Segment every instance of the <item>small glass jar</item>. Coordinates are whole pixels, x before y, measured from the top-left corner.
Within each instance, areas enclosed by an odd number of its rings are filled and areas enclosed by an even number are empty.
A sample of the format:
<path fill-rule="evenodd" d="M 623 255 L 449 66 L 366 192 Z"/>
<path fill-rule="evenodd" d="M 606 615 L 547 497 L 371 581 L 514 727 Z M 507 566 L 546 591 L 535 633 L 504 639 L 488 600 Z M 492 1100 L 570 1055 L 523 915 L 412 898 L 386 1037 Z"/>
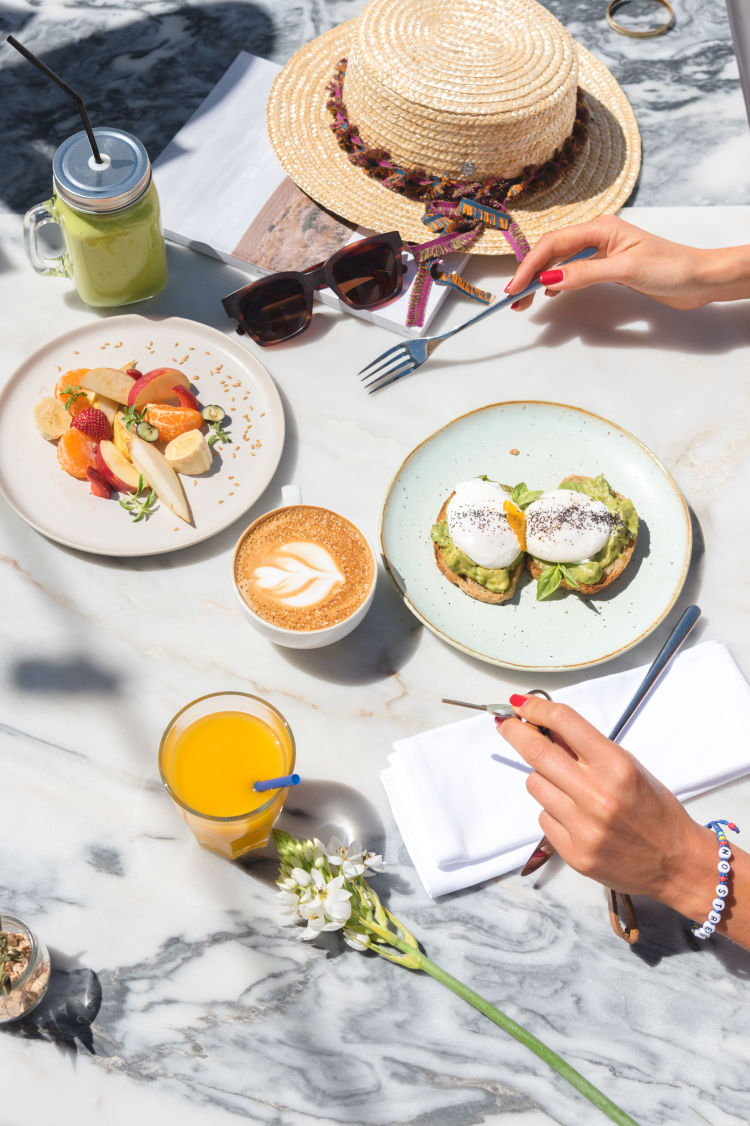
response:
<path fill-rule="evenodd" d="M 118 307 L 141 301 L 162 291 L 167 281 L 166 251 L 161 227 L 159 203 L 146 150 L 138 139 L 122 130 L 100 128 L 93 130 L 102 161 L 95 161 L 86 133 L 81 131 L 61 144 L 53 159 L 53 197 L 29 210 L 24 219 L 25 250 L 33 267 L 39 274 L 70 277 L 83 301 L 94 307 Z M 61 232 L 63 251 L 56 258 L 42 255 L 36 242 L 40 228 L 55 223 Z"/>
<path fill-rule="evenodd" d="M 47 990 L 51 970 L 49 953 L 44 945 L 24 922 L 14 915 L 0 910 L 0 938 L 9 937 L 11 948 L 21 953 L 22 961 L 4 961 L 2 945 L 0 943 L 0 1024 L 20 1019 L 29 1014 L 42 1000 Z M 10 982 L 4 980 L 4 971 L 8 973 Z"/>

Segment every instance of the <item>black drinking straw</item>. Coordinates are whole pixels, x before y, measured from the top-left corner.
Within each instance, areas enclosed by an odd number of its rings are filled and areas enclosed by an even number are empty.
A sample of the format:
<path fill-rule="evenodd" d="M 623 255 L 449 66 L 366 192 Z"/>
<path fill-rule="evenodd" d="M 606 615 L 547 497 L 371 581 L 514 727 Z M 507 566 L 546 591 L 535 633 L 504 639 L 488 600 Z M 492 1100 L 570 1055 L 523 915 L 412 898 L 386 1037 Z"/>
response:
<path fill-rule="evenodd" d="M 62 79 L 35 55 L 12 36 L 8 35 L 7 40 L 14 48 L 52 80 L 76 102 L 95 158 L 96 163 L 103 163 L 82 97 L 76 92 Z"/>

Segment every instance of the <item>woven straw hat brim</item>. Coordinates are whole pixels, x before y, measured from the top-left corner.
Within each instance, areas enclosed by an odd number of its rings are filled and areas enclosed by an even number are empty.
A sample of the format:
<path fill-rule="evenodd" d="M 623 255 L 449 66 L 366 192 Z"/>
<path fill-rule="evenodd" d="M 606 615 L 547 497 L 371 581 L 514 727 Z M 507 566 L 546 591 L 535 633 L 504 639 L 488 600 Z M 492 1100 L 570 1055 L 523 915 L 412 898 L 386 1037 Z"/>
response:
<path fill-rule="evenodd" d="M 297 51 L 275 79 L 267 105 L 268 134 L 277 156 L 290 178 L 314 200 L 337 215 L 378 232 L 398 230 L 406 241 L 425 242 L 433 235 L 422 222 L 423 204 L 389 190 L 349 161 L 332 132 L 326 87 L 332 80 L 336 63 L 347 55 L 355 35 L 356 19 L 351 19 L 321 35 Z M 547 231 L 617 211 L 630 196 L 640 171 L 641 143 L 636 119 L 626 96 L 607 67 L 576 42 L 579 67 L 579 85 L 584 91 L 590 115 L 587 142 L 574 164 L 553 188 L 513 210 L 513 215 L 531 245 Z M 502 232 L 486 228 L 470 249 L 472 253 L 503 254 L 511 252 Z"/>

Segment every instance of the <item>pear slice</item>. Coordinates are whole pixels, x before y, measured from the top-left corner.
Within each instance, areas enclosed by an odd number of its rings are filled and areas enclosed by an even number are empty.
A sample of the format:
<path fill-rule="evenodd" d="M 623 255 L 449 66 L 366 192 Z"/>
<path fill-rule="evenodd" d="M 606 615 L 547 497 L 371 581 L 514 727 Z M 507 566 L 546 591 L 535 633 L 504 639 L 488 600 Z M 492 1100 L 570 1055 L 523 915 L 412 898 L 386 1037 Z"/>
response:
<path fill-rule="evenodd" d="M 79 382 L 82 387 L 97 394 L 124 404 L 128 403 L 128 397 L 134 383 L 133 379 L 121 370 L 107 367 L 102 367 L 91 369 L 80 377 Z"/>
<path fill-rule="evenodd" d="M 133 464 L 138 471 L 149 483 L 156 493 L 157 497 L 179 517 L 188 523 L 192 522 L 190 511 L 178 476 L 170 466 L 161 452 L 153 445 L 134 435 L 130 445 L 130 457 Z"/>

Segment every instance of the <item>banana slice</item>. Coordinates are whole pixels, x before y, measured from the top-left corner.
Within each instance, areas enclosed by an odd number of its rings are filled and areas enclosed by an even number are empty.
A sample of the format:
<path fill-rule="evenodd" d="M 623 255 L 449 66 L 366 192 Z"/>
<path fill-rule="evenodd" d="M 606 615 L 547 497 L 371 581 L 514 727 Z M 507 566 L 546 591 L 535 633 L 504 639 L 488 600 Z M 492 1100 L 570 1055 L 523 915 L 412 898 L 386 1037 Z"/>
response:
<path fill-rule="evenodd" d="M 69 427 L 70 423 L 70 416 L 62 401 L 52 396 L 46 396 L 37 403 L 33 410 L 35 424 L 38 430 L 45 439 L 51 441 L 58 440 Z"/>
<path fill-rule="evenodd" d="M 165 448 L 164 455 L 168 463 L 175 471 L 184 475 L 196 476 L 206 472 L 212 465 L 212 453 L 202 432 L 198 430 L 192 430 L 179 435 L 170 441 Z"/>

